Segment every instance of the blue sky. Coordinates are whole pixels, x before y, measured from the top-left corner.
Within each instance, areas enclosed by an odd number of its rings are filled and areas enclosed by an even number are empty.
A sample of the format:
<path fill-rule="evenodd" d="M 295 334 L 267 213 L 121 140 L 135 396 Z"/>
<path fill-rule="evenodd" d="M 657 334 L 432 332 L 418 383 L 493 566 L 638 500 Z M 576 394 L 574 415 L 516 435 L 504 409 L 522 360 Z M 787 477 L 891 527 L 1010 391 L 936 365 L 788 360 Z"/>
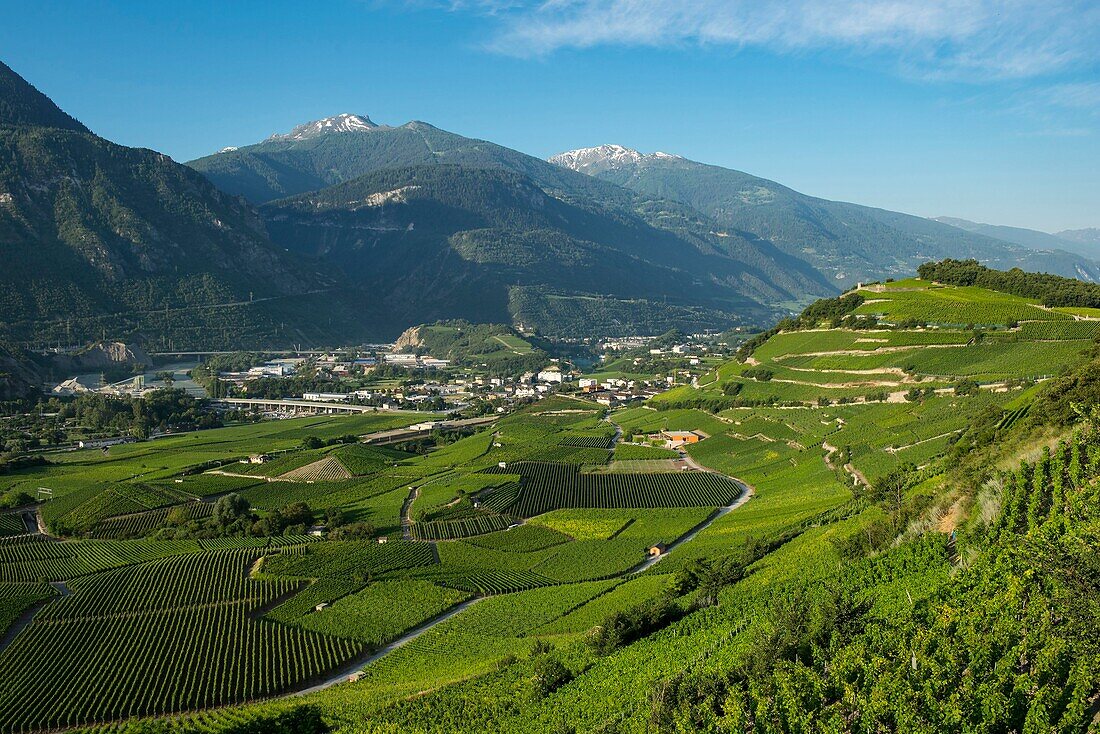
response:
<path fill-rule="evenodd" d="M 669 152 L 771 178 L 806 193 L 925 215 L 947 215 L 1051 231 L 1100 225 L 1100 4 L 1094 0 L 833 0 L 541 0 L 332 0 L 328 2 L 7 2 L 0 27 L 0 58 L 95 131 L 118 143 L 154 148 L 184 161 L 229 145 L 249 144 L 308 120 L 342 112 L 365 113 L 377 122 L 395 124 L 417 119 L 544 157 L 566 149 L 608 143 Z"/>

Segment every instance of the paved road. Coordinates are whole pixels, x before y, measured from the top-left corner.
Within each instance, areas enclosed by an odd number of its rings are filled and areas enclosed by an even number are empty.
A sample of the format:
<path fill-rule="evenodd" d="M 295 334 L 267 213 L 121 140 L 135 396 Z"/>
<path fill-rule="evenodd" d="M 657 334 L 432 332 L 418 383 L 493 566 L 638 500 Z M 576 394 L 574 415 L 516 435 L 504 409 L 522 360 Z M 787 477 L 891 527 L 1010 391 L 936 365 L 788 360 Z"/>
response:
<path fill-rule="evenodd" d="M 745 483 L 731 477 L 741 488 L 739 496 L 729 505 L 718 509 L 704 521 L 669 545 L 661 555 L 647 558 L 632 569 L 629 573 L 637 574 L 645 571 L 668 556 L 674 549 L 691 540 L 721 517 L 731 512 L 746 503 L 754 494 L 754 489 Z"/>
<path fill-rule="evenodd" d="M 436 626 L 459 614 L 486 597 L 475 597 L 457 605 L 441 615 L 432 619 L 378 650 L 363 658 L 355 660 L 344 666 L 325 680 L 303 689 L 285 694 L 278 698 L 303 695 L 320 691 L 340 683 L 347 682 L 349 678 L 369 664 L 389 654 L 420 636 Z"/>

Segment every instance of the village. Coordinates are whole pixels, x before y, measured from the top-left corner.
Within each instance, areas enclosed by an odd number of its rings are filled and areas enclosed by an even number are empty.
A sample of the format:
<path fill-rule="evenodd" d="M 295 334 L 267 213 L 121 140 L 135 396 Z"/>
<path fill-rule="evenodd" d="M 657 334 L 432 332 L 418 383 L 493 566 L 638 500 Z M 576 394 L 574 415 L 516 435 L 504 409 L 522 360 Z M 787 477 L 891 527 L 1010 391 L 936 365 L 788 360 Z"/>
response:
<path fill-rule="evenodd" d="M 181 389 L 196 398 L 210 398 L 216 410 L 242 410 L 275 419 L 308 414 L 331 414 L 382 411 L 420 411 L 435 415 L 502 413 L 554 393 L 569 394 L 611 409 L 640 403 L 679 384 L 692 384 L 723 357 L 725 344 L 716 344 L 714 334 L 697 334 L 671 341 L 650 335 L 608 339 L 589 345 L 586 359 L 547 356 L 542 367 L 515 373 L 480 364 L 406 351 L 400 344 L 376 344 L 326 351 L 275 354 L 253 353 L 197 353 L 187 362 L 171 360 L 173 355 L 148 355 L 148 362 L 172 361 L 153 367 L 137 363 L 131 376 L 112 382 L 105 373 L 79 374 L 53 386 L 50 394 L 61 397 L 92 393 L 108 396 L 138 398 L 163 388 Z"/>

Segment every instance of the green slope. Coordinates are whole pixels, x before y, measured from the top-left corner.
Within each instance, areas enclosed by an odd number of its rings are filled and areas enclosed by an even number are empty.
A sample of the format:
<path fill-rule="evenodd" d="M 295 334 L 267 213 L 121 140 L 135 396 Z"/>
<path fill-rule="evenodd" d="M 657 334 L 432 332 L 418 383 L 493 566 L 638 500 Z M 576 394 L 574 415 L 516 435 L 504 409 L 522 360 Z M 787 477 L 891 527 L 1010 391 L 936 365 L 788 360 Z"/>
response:
<path fill-rule="evenodd" d="M 355 132 L 311 135 L 299 140 L 276 136 L 260 143 L 224 151 L 186 163 L 205 175 L 222 190 L 242 195 L 257 204 L 318 189 L 355 178 L 383 168 L 445 164 L 482 168 L 500 168 L 529 177 L 544 187 L 572 195 L 628 204 L 632 194 L 615 186 L 562 169 L 535 158 L 487 141 L 469 138 L 442 130 L 424 122 L 415 121 L 396 127 L 383 126 Z"/>
<path fill-rule="evenodd" d="M 87 128 L 57 107 L 51 100 L 0 61 L 0 125 L 31 126 L 49 127 L 79 132 L 89 132 Z"/>

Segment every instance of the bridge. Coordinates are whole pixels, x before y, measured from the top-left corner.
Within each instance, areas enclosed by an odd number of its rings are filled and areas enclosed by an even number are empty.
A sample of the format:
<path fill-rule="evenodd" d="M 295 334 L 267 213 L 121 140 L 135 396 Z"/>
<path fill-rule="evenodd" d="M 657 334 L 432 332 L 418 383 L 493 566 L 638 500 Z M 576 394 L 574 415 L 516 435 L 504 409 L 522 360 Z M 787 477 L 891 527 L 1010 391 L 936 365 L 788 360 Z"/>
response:
<path fill-rule="evenodd" d="M 300 400 L 292 399 L 257 399 L 235 398 L 220 398 L 212 401 L 216 407 L 231 408 L 249 408 L 266 412 L 279 412 L 301 414 L 357 414 L 383 412 L 382 408 L 375 406 L 356 405 L 344 403 Z M 390 412 L 407 412 L 410 417 L 417 414 L 410 411 L 386 411 Z"/>

